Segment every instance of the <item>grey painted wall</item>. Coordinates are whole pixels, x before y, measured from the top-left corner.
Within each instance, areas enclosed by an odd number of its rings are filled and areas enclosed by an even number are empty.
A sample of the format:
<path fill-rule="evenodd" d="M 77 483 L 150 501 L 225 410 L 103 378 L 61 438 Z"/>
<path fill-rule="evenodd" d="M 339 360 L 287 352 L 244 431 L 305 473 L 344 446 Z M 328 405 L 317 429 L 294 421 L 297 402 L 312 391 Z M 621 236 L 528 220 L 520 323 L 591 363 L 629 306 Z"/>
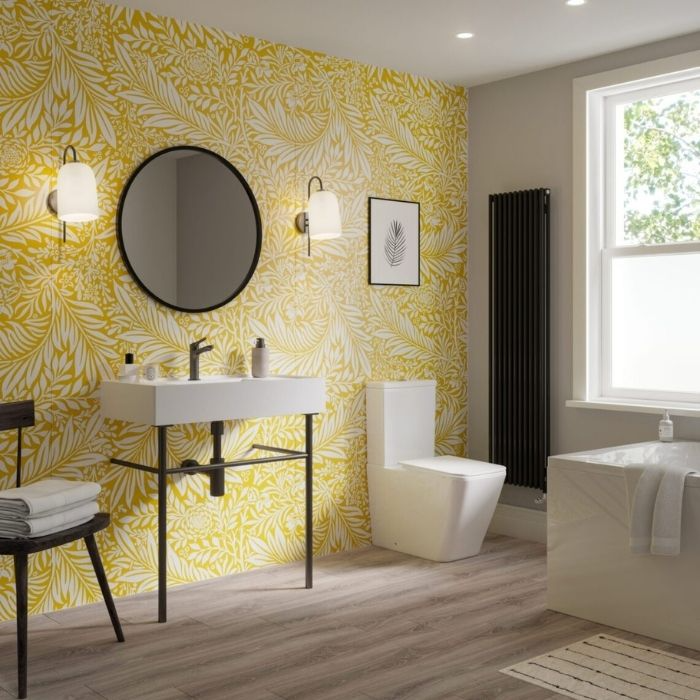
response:
<path fill-rule="evenodd" d="M 176 262 L 177 251 L 176 238 L 177 215 L 176 200 L 176 176 L 175 161 L 167 157 L 154 159 L 140 172 L 134 185 L 130 188 L 123 212 L 123 235 L 130 262 L 136 273 L 159 298 L 175 302 L 177 289 Z"/>
<path fill-rule="evenodd" d="M 178 304 L 186 308 L 203 308 L 226 299 L 242 282 L 250 267 L 255 251 L 256 237 L 255 216 L 246 191 L 232 172 L 218 160 L 208 155 L 199 154 L 177 159 L 178 201 L 178 286 Z"/>
<path fill-rule="evenodd" d="M 566 408 L 564 402 L 571 397 L 572 371 L 572 79 L 579 77 L 700 49 L 700 32 L 473 88 L 469 92 L 469 376 L 468 449 L 471 458 L 488 459 L 488 194 L 498 192 L 547 186 L 552 192 L 551 288 L 551 403 L 552 454 L 654 439 L 659 418 L 653 415 Z M 534 507 L 535 490 L 507 486 L 500 500 L 510 504 Z M 674 418 L 676 436 L 700 439 L 700 419 Z"/>

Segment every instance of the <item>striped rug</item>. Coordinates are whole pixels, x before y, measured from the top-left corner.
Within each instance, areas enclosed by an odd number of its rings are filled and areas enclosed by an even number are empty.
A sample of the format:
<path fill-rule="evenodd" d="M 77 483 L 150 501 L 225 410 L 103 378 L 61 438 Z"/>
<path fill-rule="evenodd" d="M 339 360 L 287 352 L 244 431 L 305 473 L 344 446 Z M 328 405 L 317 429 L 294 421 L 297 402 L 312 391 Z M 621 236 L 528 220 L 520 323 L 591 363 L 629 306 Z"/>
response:
<path fill-rule="evenodd" d="M 600 634 L 501 670 L 501 672 L 569 697 L 584 700 L 700 700 L 700 661 L 676 655 L 608 635 Z"/>

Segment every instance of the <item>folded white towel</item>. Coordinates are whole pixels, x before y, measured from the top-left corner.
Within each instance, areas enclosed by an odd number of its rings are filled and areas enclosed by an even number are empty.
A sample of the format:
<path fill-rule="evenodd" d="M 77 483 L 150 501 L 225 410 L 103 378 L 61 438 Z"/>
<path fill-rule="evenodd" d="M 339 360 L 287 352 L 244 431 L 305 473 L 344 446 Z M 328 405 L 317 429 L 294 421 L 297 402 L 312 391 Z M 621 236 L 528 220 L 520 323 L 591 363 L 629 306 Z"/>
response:
<path fill-rule="evenodd" d="M 89 520 L 98 512 L 99 508 L 95 500 L 53 515 L 23 519 L 4 519 L 0 516 L 0 537 L 36 537 L 64 530 Z"/>
<path fill-rule="evenodd" d="M 99 484 L 91 482 L 74 481 L 56 478 L 49 478 L 18 488 L 4 490 L 0 491 L 0 517 L 13 518 L 31 517 L 53 513 L 57 513 L 71 506 L 93 500 L 97 497 L 101 489 Z"/>
<path fill-rule="evenodd" d="M 629 515 L 629 536 L 630 550 L 634 553 L 650 553 L 651 536 L 654 508 L 660 484 L 665 470 L 659 465 L 651 465 L 637 464 L 635 465 L 627 465 L 624 471 L 630 508 Z"/>
<path fill-rule="evenodd" d="M 650 553 L 658 555 L 674 556 L 680 554 L 682 509 L 685 481 L 687 474 L 695 473 L 696 469 L 683 466 L 672 466 L 666 468 L 658 488 L 654 509 Z"/>
<path fill-rule="evenodd" d="M 90 498 L 83 501 L 42 512 L 32 516 L 19 514 L 19 508 L 13 508 L 7 509 L 0 505 L 0 519 L 5 520 L 15 520 L 24 521 L 36 517 L 45 517 L 62 513 L 87 504 L 95 503 L 95 498 Z M 15 506 L 18 502 L 14 502 Z"/>

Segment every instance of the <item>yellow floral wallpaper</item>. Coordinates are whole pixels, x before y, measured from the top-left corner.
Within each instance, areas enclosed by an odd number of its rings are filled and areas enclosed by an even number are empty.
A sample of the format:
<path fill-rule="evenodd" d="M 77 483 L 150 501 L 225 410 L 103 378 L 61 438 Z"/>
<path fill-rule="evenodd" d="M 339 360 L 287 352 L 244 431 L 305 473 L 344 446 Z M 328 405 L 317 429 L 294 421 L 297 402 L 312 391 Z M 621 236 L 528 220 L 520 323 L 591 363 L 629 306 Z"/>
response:
<path fill-rule="evenodd" d="M 156 588 L 155 480 L 149 475 L 110 465 L 109 455 L 150 463 L 155 461 L 155 430 L 100 419 L 98 395 L 100 379 L 113 375 L 125 351 L 134 350 L 138 361 L 159 363 L 165 373 L 186 374 L 188 341 L 206 335 L 216 348 L 202 359 L 203 372 L 241 372 L 249 368 L 252 338 L 267 337 L 275 373 L 325 375 L 328 387 L 327 411 L 316 419 L 315 552 L 321 555 L 370 543 L 365 445 L 364 384 L 368 379 L 430 377 L 438 378 L 437 450 L 462 455 L 466 438 L 466 91 L 422 78 L 88 0 L 3 0 L 0 4 L 0 400 L 35 398 L 38 426 L 25 432 L 25 479 L 34 480 L 50 474 L 96 480 L 102 484 L 101 505 L 112 513 L 113 525 L 99 540 L 108 575 L 117 596 Z M 177 144 L 196 144 L 216 151 L 236 165 L 250 183 L 260 207 L 263 224 L 262 258 L 250 284 L 235 301 L 211 313 L 189 315 L 169 310 L 146 297 L 129 276 L 119 256 L 115 234 L 116 207 L 123 184 L 139 162 L 158 149 Z M 175 479 L 169 495 L 169 583 L 176 584 L 303 557 L 303 465 L 286 464 L 227 474 L 227 496 L 212 500 L 204 475 Z M 370 287 L 367 282 L 367 196 L 419 200 L 422 214 L 422 287 Z M 30 609 L 37 612 L 93 601 L 99 597 L 86 552 L 78 545 L 35 555 L 31 561 Z M 61 243 L 58 223 L 45 210 L 45 198 L 55 179 L 63 148 L 70 143 L 96 171 L 102 217 L 93 224 L 69 227 L 67 243 Z M 340 196 L 345 237 L 315 244 L 313 258 L 307 258 L 304 239 L 293 230 L 293 215 L 303 207 L 307 179 L 316 173 Z M 295 447 L 303 445 L 303 417 L 228 423 L 224 455 L 232 458 L 256 441 Z M 171 428 L 171 462 L 209 458 L 208 425 L 190 425 Z M 0 561 L 0 619 L 14 616 L 13 562 L 3 557 Z M 1 487 L 13 483 L 14 433 L 0 434 Z"/>

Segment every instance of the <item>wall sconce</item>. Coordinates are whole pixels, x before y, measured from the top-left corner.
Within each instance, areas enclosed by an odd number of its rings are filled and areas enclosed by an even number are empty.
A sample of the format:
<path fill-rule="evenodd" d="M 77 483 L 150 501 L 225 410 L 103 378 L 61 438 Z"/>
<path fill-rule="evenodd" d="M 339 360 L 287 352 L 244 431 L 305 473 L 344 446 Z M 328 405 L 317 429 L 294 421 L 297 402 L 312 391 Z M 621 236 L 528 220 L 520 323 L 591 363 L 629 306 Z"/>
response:
<path fill-rule="evenodd" d="M 78 162 L 76 151 L 74 146 L 70 145 L 65 148 L 63 155 L 63 163 L 58 173 L 57 188 L 49 193 L 47 202 L 48 210 L 59 218 L 63 224 L 63 241 L 66 242 L 66 223 L 76 223 L 96 220 L 99 216 L 95 176 L 91 168 L 86 164 Z M 67 162 L 68 150 L 72 151 L 73 161 Z"/>
<path fill-rule="evenodd" d="M 295 219 L 296 228 L 301 233 L 307 235 L 308 245 L 307 255 L 311 256 L 311 239 L 323 240 L 342 236 L 342 229 L 338 199 L 334 193 L 324 189 L 322 181 L 319 176 L 312 176 L 308 183 L 307 210 L 299 213 Z M 318 181 L 321 188 L 312 194 L 311 185 L 314 180 Z"/>

